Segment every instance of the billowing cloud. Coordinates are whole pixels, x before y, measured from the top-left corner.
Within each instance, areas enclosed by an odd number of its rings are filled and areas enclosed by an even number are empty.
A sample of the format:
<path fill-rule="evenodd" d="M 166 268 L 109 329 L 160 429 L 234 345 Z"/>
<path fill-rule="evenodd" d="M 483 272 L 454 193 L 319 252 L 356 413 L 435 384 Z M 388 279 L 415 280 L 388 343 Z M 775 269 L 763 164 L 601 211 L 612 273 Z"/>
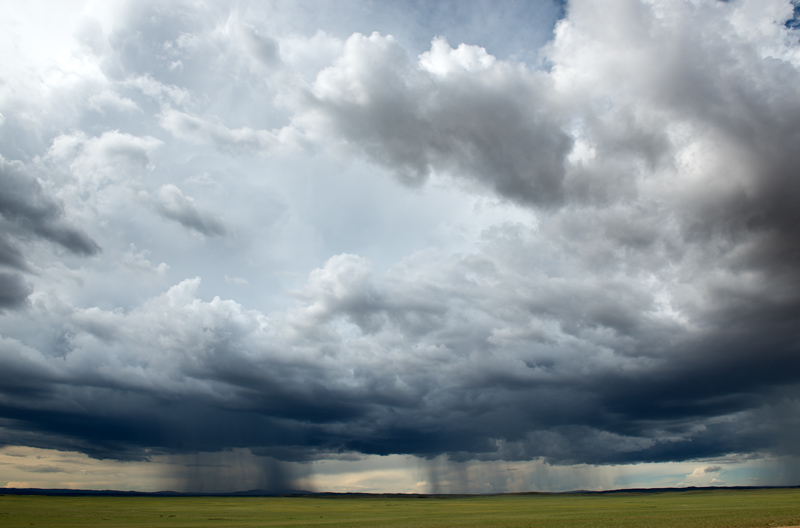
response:
<path fill-rule="evenodd" d="M 394 38 L 373 33 L 369 36 L 355 34 L 346 41 L 342 56 L 330 67 L 320 72 L 305 99 L 297 123 L 314 137 L 338 139 L 360 151 L 373 161 L 390 169 L 402 182 L 419 185 L 433 171 L 446 172 L 480 182 L 509 199 L 540 205 L 558 203 L 563 200 L 564 159 L 571 149 L 571 139 L 562 129 L 564 125 L 548 97 L 550 80 L 545 74 L 497 60 L 480 47 L 463 45 L 454 50 L 442 39 L 434 39 L 430 51 L 423 53 L 415 65 Z"/>
<path fill-rule="evenodd" d="M 437 284 L 408 279 L 401 268 L 375 285 L 365 261 L 343 254 L 312 273 L 301 296 L 310 300 L 277 321 L 230 301 L 197 299 L 198 280 L 185 281 L 128 314 L 92 309 L 74 311 L 70 318 L 71 336 L 57 382 L 28 361 L 47 361 L 39 355 L 17 364 L 31 385 L 49 384 L 62 401 L 82 402 L 93 411 L 71 417 L 68 422 L 39 419 L 40 393 L 15 399 L 32 410 L 16 417 L 27 431 L 42 433 L 43 448 L 58 445 L 60 435 L 69 435 L 86 450 L 111 457 L 155 447 L 169 452 L 179 445 L 208 452 L 228 446 L 257 448 L 262 453 L 296 460 L 342 450 L 376 454 L 409 453 L 428 457 L 447 451 L 453 457 L 515 460 L 544 457 L 555 463 L 611 463 L 672 460 L 770 448 L 780 431 L 769 415 L 769 400 L 782 397 L 779 386 L 764 390 L 787 376 L 785 359 L 779 367 L 759 367 L 760 360 L 716 338 L 674 339 L 659 350 L 626 350 L 625 343 L 654 345 L 646 337 L 658 332 L 665 338 L 679 329 L 670 318 L 654 313 L 643 329 L 618 328 L 616 318 L 603 319 L 603 292 L 579 300 L 554 319 L 552 301 L 545 310 L 531 305 L 531 294 L 542 286 L 513 268 L 481 273 L 483 284 L 462 285 L 476 269 L 491 269 L 504 257 L 452 261 L 443 274 L 419 263 L 414 272 L 426 271 Z M 515 293 L 491 291 L 493 279 L 513 277 Z M 140 395 L 123 404 L 113 396 L 119 389 Z M 79 434 L 71 423 L 95 422 L 89 435 Z M 571 328 L 557 323 L 568 315 L 577 322 Z"/>
<path fill-rule="evenodd" d="M 430 48 L 417 53 L 402 38 L 347 25 L 307 33 L 271 21 L 296 18 L 299 7 L 276 7 L 271 19 L 253 6 L 230 14 L 221 5 L 131 4 L 87 29 L 77 53 L 96 75 L 90 98 L 52 87 L 78 109 L 70 127 L 43 127 L 43 138 L 1 148 L 3 177 L 0 291 L 0 444 L 79 451 L 94 456 L 140 461 L 158 455 L 212 462 L 220 451 L 266 457 L 264 471 L 285 482 L 282 463 L 361 455 L 413 455 L 440 463 L 524 461 L 568 466 L 693 461 L 681 474 L 707 480 L 723 474 L 725 455 L 798 457 L 800 360 L 798 353 L 800 146 L 800 60 L 794 5 L 787 1 L 623 1 L 610 6 L 576 0 L 568 3 L 537 63 L 492 54 L 478 43 L 451 44 L 432 33 Z M 1 134 L 21 128 L 26 119 L 0 92 Z M 205 237 L 202 245 L 163 228 L 165 219 Z"/>

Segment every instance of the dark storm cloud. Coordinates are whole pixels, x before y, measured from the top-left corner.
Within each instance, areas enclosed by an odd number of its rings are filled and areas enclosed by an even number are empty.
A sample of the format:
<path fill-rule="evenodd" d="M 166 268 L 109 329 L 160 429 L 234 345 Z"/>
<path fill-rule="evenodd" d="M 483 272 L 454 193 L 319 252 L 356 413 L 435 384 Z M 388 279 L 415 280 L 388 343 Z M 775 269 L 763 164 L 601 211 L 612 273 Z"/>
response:
<path fill-rule="evenodd" d="M 16 422 L 5 430 L 5 442 L 13 441 L 15 428 L 37 436 L 31 445 L 55 448 L 65 442 L 95 456 L 142 457 L 147 449 L 175 453 L 247 447 L 280 459 L 301 460 L 343 450 L 375 454 L 408 453 L 430 458 L 448 452 L 452 459 L 519 460 L 542 457 L 553 463 L 616 463 L 676 460 L 773 449 L 785 421 L 769 411 L 797 394 L 796 331 L 757 334 L 746 330 L 725 340 L 716 329 L 704 338 L 651 343 L 650 333 L 620 332 L 613 324 L 594 319 L 570 328 L 547 327 L 548 316 L 538 329 L 503 333 L 499 328 L 532 313 L 526 299 L 541 285 L 516 270 L 517 300 L 503 292 L 491 294 L 480 285 L 452 290 L 486 263 L 456 261 L 437 281 L 440 288 L 424 293 L 429 285 L 393 280 L 376 285 L 363 259 L 340 255 L 312 276 L 302 296 L 313 300 L 272 329 L 263 317 L 229 301 L 200 302 L 193 294 L 198 284 L 186 282 L 129 315 L 87 311 L 76 315 L 65 365 L 56 381 L 21 361 L 32 391 L 5 386 L 17 409 L 5 408 L 3 416 Z M 349 320 L 363 328 L 364 335 L 340 342 L 335 326 Z M 102 320 L 120 330 L 111 340 L 93 337 L 90 323 Z M 411 334 L 403 322 L 426 317 L 436 313 L 436 322 Z M 57 409 L 34 411 L 55 401 L 80 402 L 84 411 Z M 581 303 L 562 308 L 561 319 L 577 321 Z M 485 280 L 516 275 L 513 269 L 484 273 Z M 630 340 L 651 348 L 649 355 L 638 356 Z M 461 305 L 471 305 L 474 314 L 465 327 Z M 610 353 L 616 342 L 618 351 L 632 350 L 631 356 Z M 132 377 L 127 365 L 145 369 Z M 495 266 L 506 256 L 494 252 Z"/>
<path fill-rule="evenodd" d="M 30 286 L 25 282 L 23 277 L 17 273 L 12 273 L 0 272 L 0 310 L 7 308 L 17 308 L 23 306 L 28 296 L 31 292 Z"/>
<path fill-rule="evenodd" d="M 212 32 L 198 12 L 131 7 L 136 16 L 110 38 L 122 65 L 160 104 L 157 125 L 189 143 L 211 144 L 228 153 L 269 152 L 289 137 L 358 154 L 410 185 L 422 185 L 435 174 L 469 186 L 467 192 L 514 202 L 526 215 L 526 222 L 487 225 L 476 244 L 457 253 L 427 247 L 382 270 L 357 254 L 330 256 L 294 293 L 296 305 L 267 314 L 236 301 L 200 295 L 200 279 L 189 279 L 123 308 L 66 302 L 51 295 L 30 304 L 31 318 L 48 331 L 0 341 L 0 442 L 81 451 L 100 458 L 143 459 L 154 453 L 182 455 L 240 448 L 277 460 L 307 460 L 341 453 L 447 455 L 453 460 L 543 460 L 558 464 L 611 464 L 676 461 L 736 454 L 797 455 L 800 384 L 800 212 L 800 135 L 799 64 L 791 4 L 680 2 L 571 2 L 545 53 L 547 72 L 499 60 L 475 45 L 452 48 L 440 38 L 415 61 L 392 37 L 355 34 L 345 42 L 341 56 L 306 85 L 295 79 L 285 102 L 295 114 L 279 132 L 227 124 L 162 94 L 214 76 L 198 67 L 204 47 L 192 39 L 193 32 Z M 18 245 L 38 236 L 80 254 L 93 254 L 98 245 L 65 223 L 61 207 L 16 163 L 4 163 L 0 213 L 11 234 L 0 240 L 0 262 L 22 272 L 26 264 Z M 95 138 L 75 135 L 85 152 L 66 163 L 85 180 L 115 177 L 136 158 L 136 176 L 143 173 L 159 140 L 109 132 Z M 164 184 L 150 203 L 160 215 L 204 236 L 225 236 L 227 227 L 172 184 Z M 262 66 L 277 67 L 281 42 L 239 25 L 234 34 Z M 8 307 L 20 307 L 28 292 L 17 272 L 0 275 Z M 264 470 L 283 483 L 281 464 Z M 213 466 L 214 460 L 198 459 L 195 466 Z M 191 75 L 179 76 L 180 60 Z M 121 145 L 126 163 L 115 161 Z"/>
<path fill-rule="evenodd" d="M 21 250 L 5 235 L 0 234 L 0 265 L 2 265 L 19 270 L 24 271 L 28 269 L 28 265 Z"/>
<path fill-rule="evenodd" d="M 34 178 L 27 174 L 22 163 L 15 161 L 9 162 L 0 158 L 0 213 L 7 232 L 23 239 L 36 238 L 46 239 L 63 247 L 73 253 L 81 255 L 94 255 L 101 249 L 88 235 L 65 222 L 63 208 L 43 190 L 39 182 Z"/>

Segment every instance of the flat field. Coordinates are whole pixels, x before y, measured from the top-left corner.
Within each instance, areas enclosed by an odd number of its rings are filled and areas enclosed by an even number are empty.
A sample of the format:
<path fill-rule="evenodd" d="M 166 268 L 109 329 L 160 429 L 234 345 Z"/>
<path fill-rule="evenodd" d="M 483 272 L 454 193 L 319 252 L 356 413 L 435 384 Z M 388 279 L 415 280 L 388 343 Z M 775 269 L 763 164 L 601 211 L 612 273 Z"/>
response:
<path fill-rule="evenodd" d="M 560 528 L 619 527 L 678 528 L 682 527 L 729 528 L 781 527 L 800 525 L 800 489 L 771 489 L 767 490 L 708 490 L 658 493 L 578 494 L 559 495 L 541 494 L 454 497 L 374 496 L 238 497 L 57 497 L 0 495 L 0 527 L 210 527 L 284 527 L 320 526 L 329 527 L 515 527 Z"/>

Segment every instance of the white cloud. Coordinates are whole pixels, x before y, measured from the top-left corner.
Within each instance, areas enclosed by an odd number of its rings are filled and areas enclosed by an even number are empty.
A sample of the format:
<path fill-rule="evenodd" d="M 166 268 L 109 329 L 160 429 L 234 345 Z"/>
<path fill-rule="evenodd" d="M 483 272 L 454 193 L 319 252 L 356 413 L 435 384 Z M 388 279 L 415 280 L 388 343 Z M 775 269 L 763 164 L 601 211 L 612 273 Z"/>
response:
<path fill-rule="evenodd" d="M 93 95 L 88 99 L 89 107 L 98 111 L 103 112 L 107 109 L 114 109 L 129 112 L 141 112 L 141 110 L 135 102 L 128 98 L 119 95 L 110 91 L 104 91 L 99 94 Z"/>
<path fill-rule="evenodd" d="M 134 244 L 131 244 L 128 251 L 125 251 L 120 257 L 121 263 L 126 266 L 135 273 L 152 273 L 160 275 L 164 275 L 169 270 L 170 266 L 164 262 L 154 265 L 148 258 L 150 251 L 146 250 L 138 251 Z"/>
<path fill-rule="evenodd" d="M 144 94 L 152 98 L 163 105 L 168 105 L 172 104 L 181 107 L 189 106 L 192 102 L 192 97 L 188 90 L 174 85 L 166 84 L 155 79 L 149 75 L 145 74 L 132 78 L 126 80 L 124 84 L 137 88 Z"/>
<path fill-rule="evenodd" d="M 708 466 L 698 467 L 693 470 L 686 478 L 691 478 L 704 477 L 709 474 L 718 473 L 722 471 L 721 467 L 717 465 L 713 466 Z"/>
<path fill-rule="evenodd" d="M 248 286 L 249 282 L 245 279 L 241 277 L 231 277 L 227 275 L 224 276 L 226 282 L 232 284 L 239 286 Z"/>
<path fill-rule="evenodd" d="M 141 177 L 144 173 L 152 168 L 151 157 L 154 151 L 163 145 L 162 141 L 150 136 L 140 137 L 117 131 L 108 131 L 97 137 L 89 137 L 81 132 L 62 135 L 55 138 L 48 152 L 49 159 L 68 163 L 72 174 L 76 177 L 81 187 L 87 191 L 94 191 L 113 182 L 120 182 L 125 185 Z"/>
<path fill-rule="evenodd" d="M 223 151 L 235 153 L 243 152 L 248 153 L 268 152 L 278 147 L 280 139 L 280 131 L 257 130 L 247 127 L 236 129 L 231 129 L 220 123 L 210 122 L 197 117 L 171 109 L 164 112 L 161 119 L 162 126 L 178 138 L 200 144 L 210 144 Z"/>

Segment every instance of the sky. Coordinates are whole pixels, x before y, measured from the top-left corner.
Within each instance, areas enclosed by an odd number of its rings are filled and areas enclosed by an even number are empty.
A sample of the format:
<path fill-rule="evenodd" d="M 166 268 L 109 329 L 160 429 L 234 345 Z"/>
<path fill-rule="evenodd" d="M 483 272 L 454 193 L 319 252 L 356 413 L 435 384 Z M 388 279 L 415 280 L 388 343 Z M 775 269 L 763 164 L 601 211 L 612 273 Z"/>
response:
<path fill-rule="evenodd" d="M 800 485 L 800 198 L 800 7 L 786 0 L 444 1 L 14 1 L 0 2 L 0 486 L 189 491 L 286 490 L 449 493 L 716 485 Z"/>

